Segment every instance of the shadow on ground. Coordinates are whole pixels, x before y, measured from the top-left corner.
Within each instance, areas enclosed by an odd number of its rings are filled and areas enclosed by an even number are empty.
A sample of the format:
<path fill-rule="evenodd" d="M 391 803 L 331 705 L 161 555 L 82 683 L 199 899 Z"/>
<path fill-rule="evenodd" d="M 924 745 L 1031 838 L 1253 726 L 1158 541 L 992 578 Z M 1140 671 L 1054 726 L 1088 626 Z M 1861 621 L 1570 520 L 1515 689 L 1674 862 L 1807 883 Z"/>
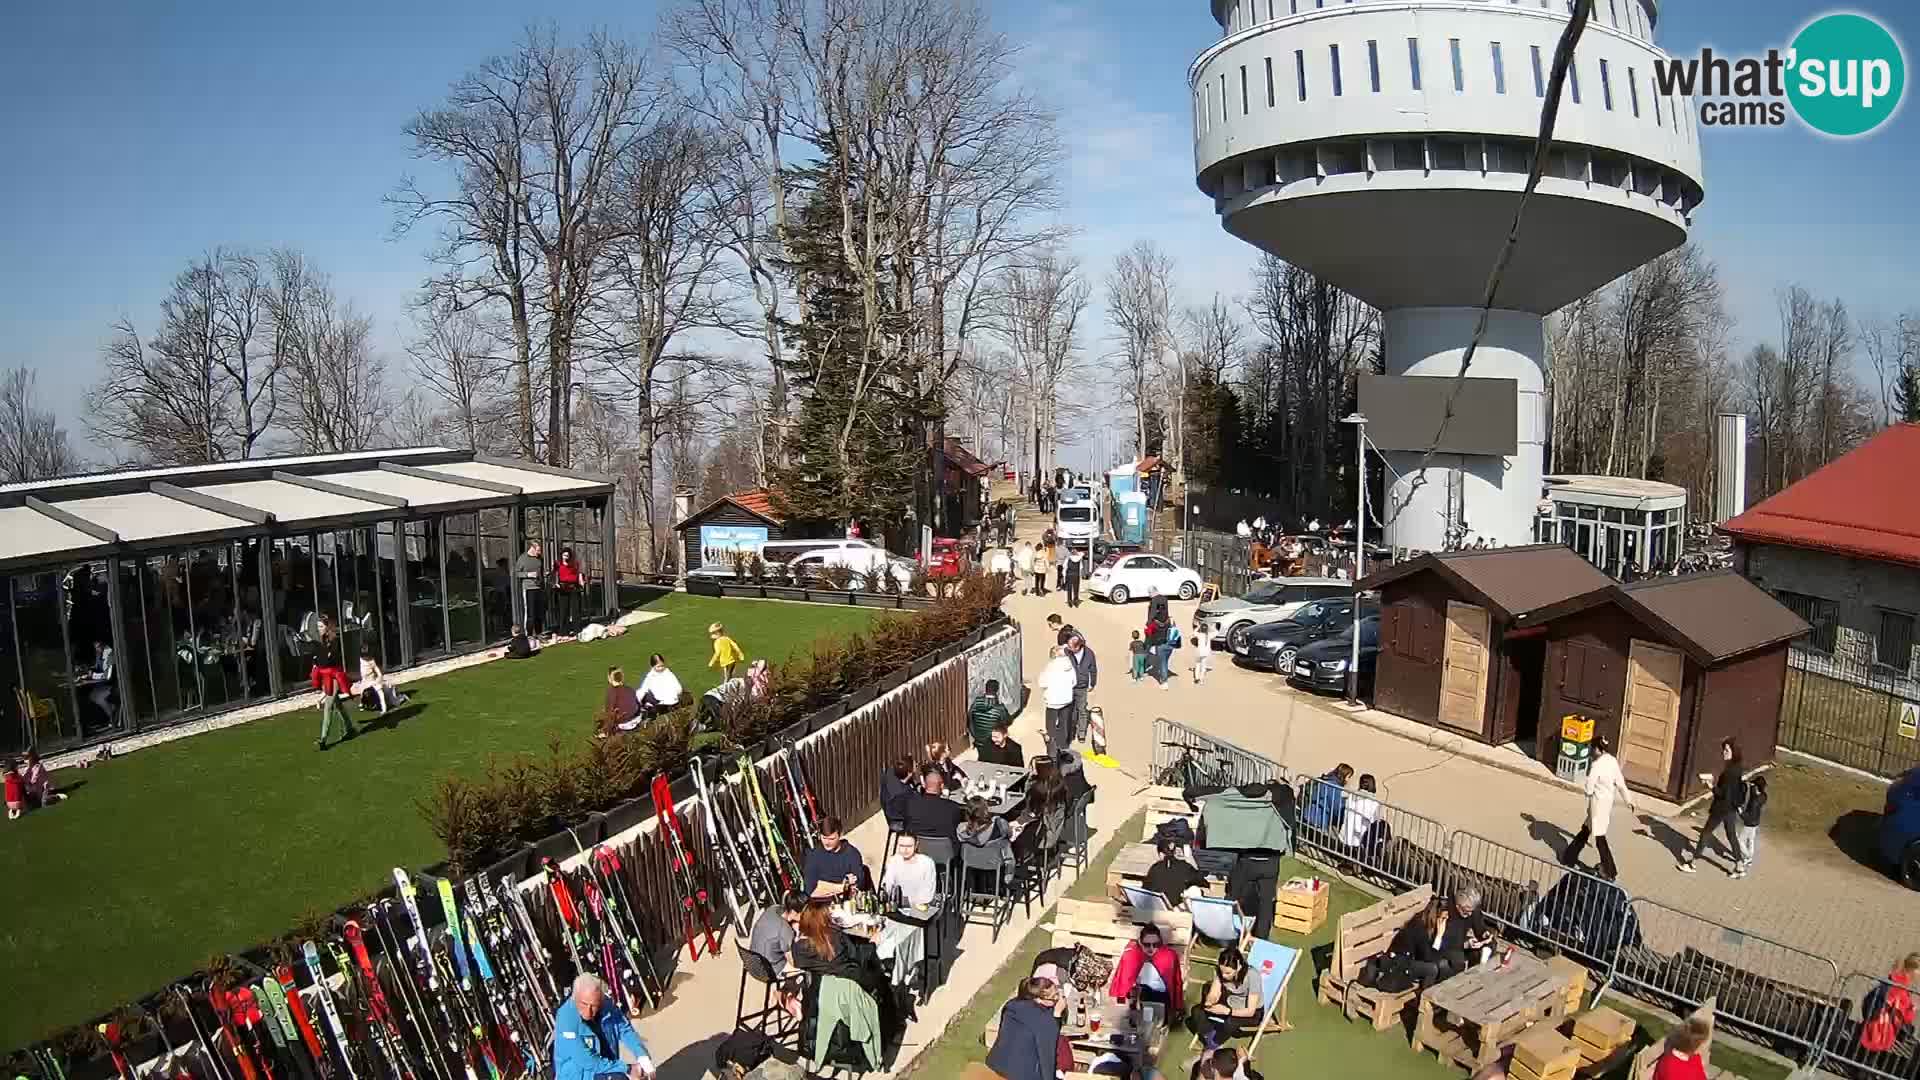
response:
<path fill-rule="evenodd" d="M 1853 810 L 1841 815 L 1826 834 L 1836 849 L 1858 865 L 1885 876 L 1889 873 L 1878 851 L 1878 836 L 1882 815 L 1871 811 Z"/>

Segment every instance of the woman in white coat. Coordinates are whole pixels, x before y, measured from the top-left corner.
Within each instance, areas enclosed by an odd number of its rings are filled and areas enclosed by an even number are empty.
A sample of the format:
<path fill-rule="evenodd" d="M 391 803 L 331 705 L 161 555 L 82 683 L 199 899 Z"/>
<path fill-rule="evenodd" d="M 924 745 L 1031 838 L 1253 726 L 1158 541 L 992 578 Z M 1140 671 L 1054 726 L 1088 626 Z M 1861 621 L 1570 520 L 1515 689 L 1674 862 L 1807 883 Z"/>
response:
<path fill-rule="evenodd" d="M 1610 752 L 1610 743 L 1604 735 L 1596 735 L 1592 745 L 1594 754 L 1586 778 L 1587 813 L 1583 826 L 1563 852 L 1560 863 L 1571 868 L 1579 868 L 1579 860 L 1589 839 L 1594 841 L 1600 857 L 1600 875 L 1609 881 L 1617 879 L 1617 868 L 1609 847 L 1607 836 L 1615 798 L 1624 799 L 1630 811 L 1636 808 L 1617 759 Z"/>

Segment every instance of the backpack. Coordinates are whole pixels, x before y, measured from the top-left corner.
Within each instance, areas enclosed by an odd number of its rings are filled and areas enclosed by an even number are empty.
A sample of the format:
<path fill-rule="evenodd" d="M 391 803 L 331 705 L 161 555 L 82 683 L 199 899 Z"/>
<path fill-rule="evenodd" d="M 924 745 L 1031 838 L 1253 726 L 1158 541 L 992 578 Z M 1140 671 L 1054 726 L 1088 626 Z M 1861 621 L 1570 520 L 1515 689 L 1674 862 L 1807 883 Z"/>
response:
<path fill-rule="evenodd" d="M 1413 989 L 1417 982 L 1413 974 L 1409 960 L 1403 956 L 1389 952 L 1381 954 L 1365 962 L 1358 977 L 1361 986 L 1379 990 L 1385 993 L 1400 993 Z"/>

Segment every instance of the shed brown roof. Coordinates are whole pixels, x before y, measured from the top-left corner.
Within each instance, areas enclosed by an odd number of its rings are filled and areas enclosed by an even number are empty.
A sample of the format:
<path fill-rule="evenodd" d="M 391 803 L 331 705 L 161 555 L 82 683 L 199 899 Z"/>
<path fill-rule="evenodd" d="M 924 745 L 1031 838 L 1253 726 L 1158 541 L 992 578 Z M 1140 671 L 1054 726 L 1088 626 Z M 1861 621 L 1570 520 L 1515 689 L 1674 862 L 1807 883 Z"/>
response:
<path fill-rule="evenodd" d="M 775 525 L 785 525 L 785 514 L 775 506 L 772 490 L 763 487 L 751 489 L 722 496 L 690 514 L 683 520 L 672 525 L 675 530 L 682 528 L 688 523 L 705 515 L 723 503 L 730 503 Z"/>
<path fill-rule="evenodd" d="M 1361 580 L 1361 588 L 1376 589 L 1401 578 L 1427 571 L 1436 572 L 1510 619 L 1518 619 L 1536 610 L 1609 586 L 1612 580 L 1566 546 L 1555 544 L 1537 545 L 1428 554 L 1390 567 Z"/>
<path fill-rule="evenodd" d="M 1920 467 L 1920 424 L 1893 424 L 1839 458 L 1721 525 L 1722 531 L 1744 540 L 1816 549 L 1920 567 L 1920 500 L 1889 497 L 1898 485 L 1910 479 Z"/>
<path fill-rule="evenodd" d="M 1810 631 L 1810 625 L 1764 591 L 1731 570 L 1700 574 L 1655 578 L 1619 587 L 1621 592 L 1690 643 L 1700 657 L 1716 662 L 1796 638 Z"/>

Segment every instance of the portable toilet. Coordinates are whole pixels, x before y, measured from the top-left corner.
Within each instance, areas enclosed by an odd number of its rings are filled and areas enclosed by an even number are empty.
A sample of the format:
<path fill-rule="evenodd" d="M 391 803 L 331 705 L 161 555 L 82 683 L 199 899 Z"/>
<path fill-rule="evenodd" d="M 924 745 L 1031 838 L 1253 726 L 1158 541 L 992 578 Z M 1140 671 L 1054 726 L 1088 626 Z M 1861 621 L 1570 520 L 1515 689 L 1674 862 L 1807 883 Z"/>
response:
<path fill-rule="evenodd" d="M 1138 490 L 1137 468 L 1130 463 L 1110 470 L 1106 473 L 1108 489 L 1115 497 Z"/>
<path fill-rule="evenodd" d="M 1146 495 L 1136 491 L 1129 491 L 1115 496 L 1116 520 L 1116 538 L 1123 543 L 1146 543 L 1148 535 L 1148 509 Z"/>

